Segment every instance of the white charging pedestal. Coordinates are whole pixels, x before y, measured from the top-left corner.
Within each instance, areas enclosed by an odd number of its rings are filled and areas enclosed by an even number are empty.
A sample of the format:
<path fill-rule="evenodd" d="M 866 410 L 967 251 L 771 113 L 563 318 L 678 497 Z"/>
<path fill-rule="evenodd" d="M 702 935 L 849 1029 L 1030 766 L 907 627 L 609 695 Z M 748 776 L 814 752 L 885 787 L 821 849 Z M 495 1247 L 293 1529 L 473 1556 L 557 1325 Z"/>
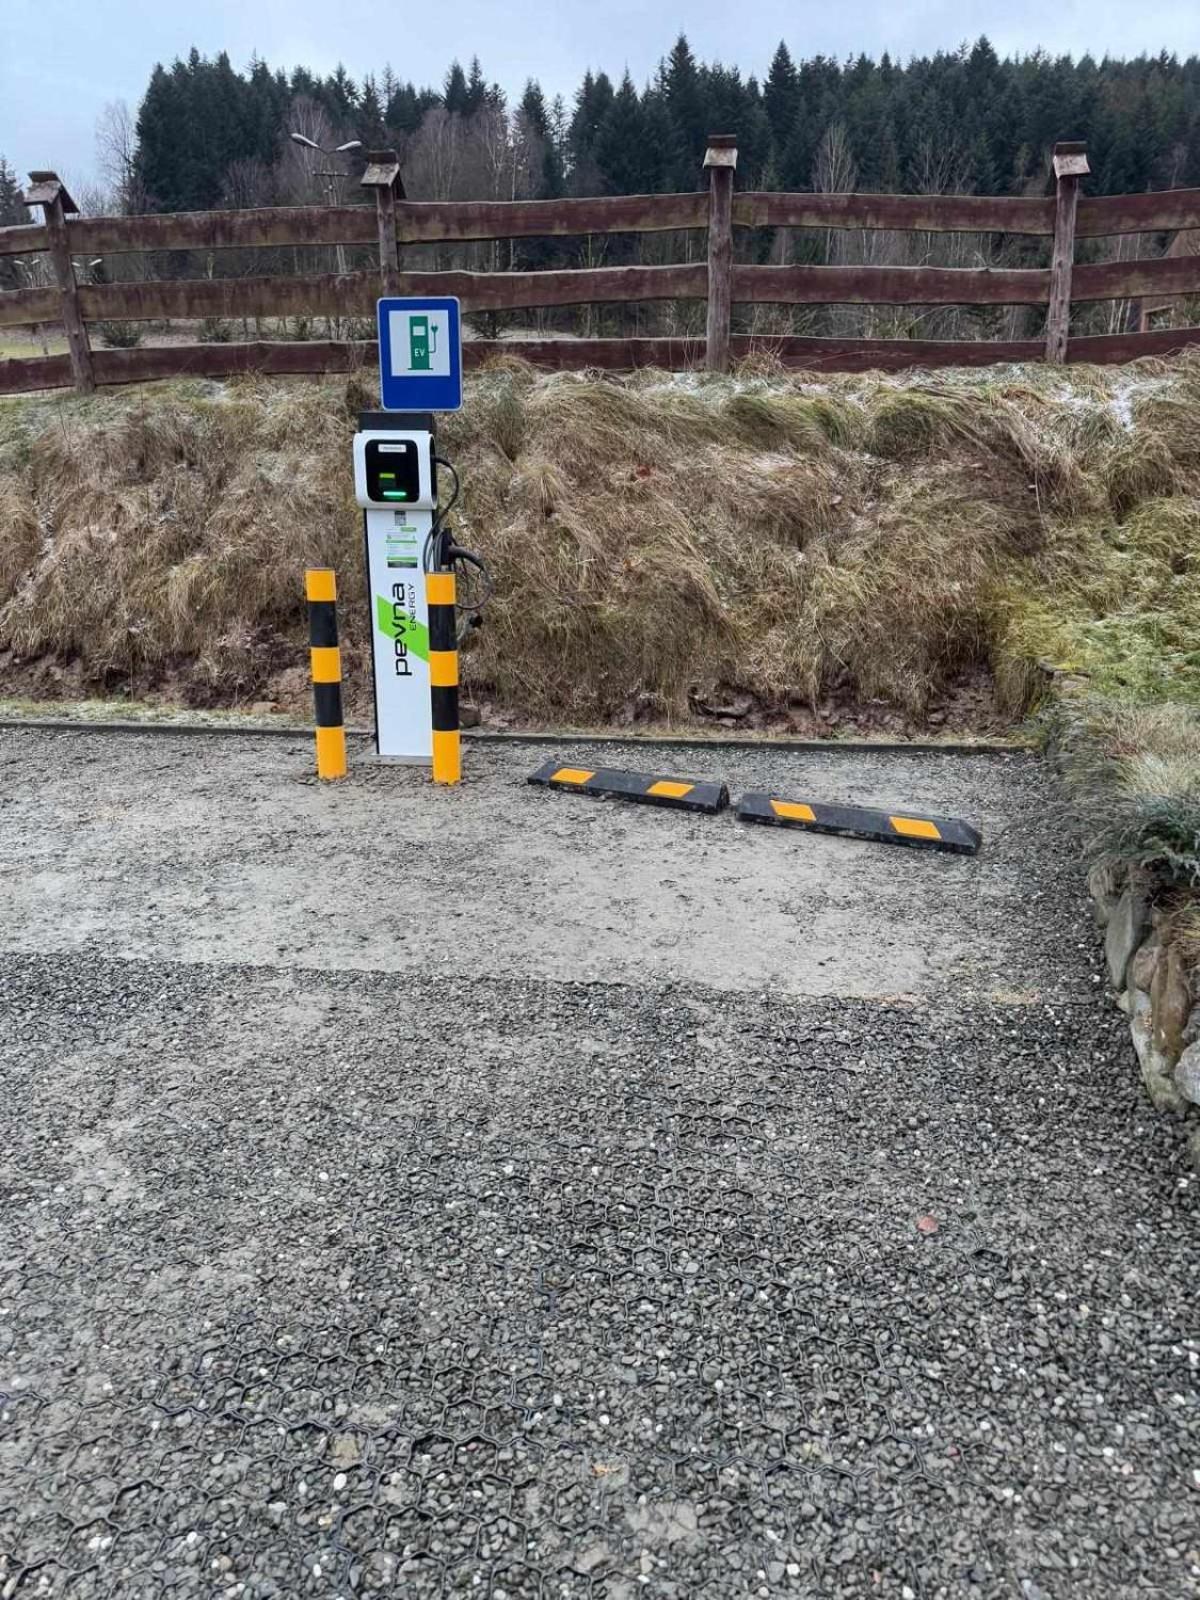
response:
<path fill-rule="evenodd" d="M 437 494 L 432 415 L 424 414 L 363 412 L 354 441 L 354 474 L 357 503 L 363 507 L 374 682 L 376 749 L 381 758 L 428 766 L 432 764 L 432 740 L 428 624 L 423 552 L 433 521 Z"/>

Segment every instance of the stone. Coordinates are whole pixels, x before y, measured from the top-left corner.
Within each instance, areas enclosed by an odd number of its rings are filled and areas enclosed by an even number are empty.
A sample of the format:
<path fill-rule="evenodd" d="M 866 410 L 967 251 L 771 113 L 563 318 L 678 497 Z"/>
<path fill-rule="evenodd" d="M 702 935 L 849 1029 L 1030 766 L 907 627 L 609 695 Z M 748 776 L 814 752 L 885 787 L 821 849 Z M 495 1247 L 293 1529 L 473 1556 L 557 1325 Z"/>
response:
<path fill-rule="evenodd" d="M 1108 969 L 1113 987 L 1118 991 L 1126 987 L 1126 974 L 1130 959 L 1141 943 L 1149 926 L 1150 910 L 1147 898 L 1142 890 L 1129 884 L 1122 892 L 1113 909 L 1106 928 L 1105 950 Z"/>
<path fill-rule="evenodd" d="M 1194 1105 L 1200 1105 L 1200 1043 L 1193 1043 L 1183 1051 L 1174 1069 L 1174 1085 L 1184 1100 Z"/>
<path fill-rule="evenodd" d="M 1109 862 L 1098 862 L 1091 867 L 1087 876 L 1088 890 L 1093 902 L 1093 911 L 1098 925 L 1104 927 L 1108 923 L 1122 886 L 1120 870 Z"/>
<path fill-rule="evenodd" d="M 1188 1103 L 1172 1079 L 1171 1065 L 1166 1058 L 1154 1045 L 1151 1020 L 1151 1003 L 1149 997 L 1138 991 L 1131 991 L 1134 1002 L 1134 1012 L 1131 1024 L 1131 1036 L 1138 1059 L 1144 1086 L 1152 1103 L 1157 1110 L 1182 1115 L 1188 1110 Z"/>
<path fill-rule="evenodd" d="M 1127 976 L 1130 986 L 1147 993 L 1151 992 L 1152 984 L 1162 948 L 1160 937 L 1156 931 L 1137 949 L 1130 962 Z"/>
<path fill-rule="evenodd" d="M 1184 1048 L 1183 1034 L 1188 1022 L 1192 1000 L 1188 971 L 1177 944 L 1166 947 L 1163 958 L 1157 962 L 1150 990 L 1152 1006 L 1152 1035 L 1155 1046 L 1174 1067 Z M 1135 955 L 1133 966 L 1138 962 Z"/>

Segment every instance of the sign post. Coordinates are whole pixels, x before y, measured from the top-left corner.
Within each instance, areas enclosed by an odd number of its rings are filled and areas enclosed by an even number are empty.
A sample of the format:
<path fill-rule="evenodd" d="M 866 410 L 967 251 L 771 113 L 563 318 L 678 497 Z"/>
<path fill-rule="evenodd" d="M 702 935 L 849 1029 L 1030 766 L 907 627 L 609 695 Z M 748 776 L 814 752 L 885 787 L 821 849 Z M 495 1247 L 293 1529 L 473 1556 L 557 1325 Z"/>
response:
<path fill-rule="evenodd" d="M 375 698 L 376 747 L 380 757 L 428 766 L 433 760 L 429 617 L 426 584 L 427 547 L 434 533 L 438 506 L 434 413 L 462 407 L 461 325 L 458 299 L 385 297 L 378 302 L 378 317 L 382 411 L 362 413 L 354 443 L 355 496 L 363 509 Z"/>

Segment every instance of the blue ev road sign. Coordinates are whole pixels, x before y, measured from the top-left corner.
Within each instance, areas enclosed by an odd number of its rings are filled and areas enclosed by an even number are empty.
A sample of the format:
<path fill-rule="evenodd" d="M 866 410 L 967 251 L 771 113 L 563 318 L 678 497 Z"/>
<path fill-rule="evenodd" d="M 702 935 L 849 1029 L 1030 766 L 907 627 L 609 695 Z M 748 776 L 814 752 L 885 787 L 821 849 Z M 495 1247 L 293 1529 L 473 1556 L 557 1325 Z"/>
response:
<path fill-rule="evenodd" d="M 462 403 L 462 361 L 459 299 L 453 297 L 389 297 L 378 300 L 378 326 L 382 407 L 388 411 L 431 412 L 460 410 Z"/>

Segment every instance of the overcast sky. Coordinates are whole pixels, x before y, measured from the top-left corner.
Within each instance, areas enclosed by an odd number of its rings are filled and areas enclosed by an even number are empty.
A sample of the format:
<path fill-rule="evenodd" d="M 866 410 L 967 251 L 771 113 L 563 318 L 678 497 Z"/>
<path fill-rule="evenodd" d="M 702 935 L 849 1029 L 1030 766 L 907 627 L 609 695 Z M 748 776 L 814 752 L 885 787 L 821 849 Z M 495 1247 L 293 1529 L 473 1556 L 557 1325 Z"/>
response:
<path fill-rule="evenodd" d="M 908 7 L 893 0 L 854 0 L 806 5 L 787 0 L 676 0 L 675 8 L 628 0 L 443 0 L 428 5 L 390 0 L 21 0 L 0 0 L 0 147 L 23 180 L 30 167 L 48 166 L 82 180 L 94 175 L 94 122 L 105 101 L 124 98 L 135 110 L 153 64 L 186 54 L 193 44 L 207 55 L 225 49 L 239 68 L 256 52 L 274 67 L 301 65 L 327 72 L 342 61 L 356 78 L 389 62 L 399 76 L 438 85 L 451 59 L 479 55 L 486 75 L 516 95 L 529 75 L 539 78 L 548 95 L 570 93 L 587 67 L 619 76 L 627 65 L 641 84 L 682 28 L 696 53 L 762 76 L 781 37 L 795 56 L 930 52 L 986 33 L 1001 55 L 1043 47 L 1055 53 L 1133 55 L 1167 49 L 1182 55 L 1200 52 L 1200 0 L 1057 0 L 936 0 Z"/>

